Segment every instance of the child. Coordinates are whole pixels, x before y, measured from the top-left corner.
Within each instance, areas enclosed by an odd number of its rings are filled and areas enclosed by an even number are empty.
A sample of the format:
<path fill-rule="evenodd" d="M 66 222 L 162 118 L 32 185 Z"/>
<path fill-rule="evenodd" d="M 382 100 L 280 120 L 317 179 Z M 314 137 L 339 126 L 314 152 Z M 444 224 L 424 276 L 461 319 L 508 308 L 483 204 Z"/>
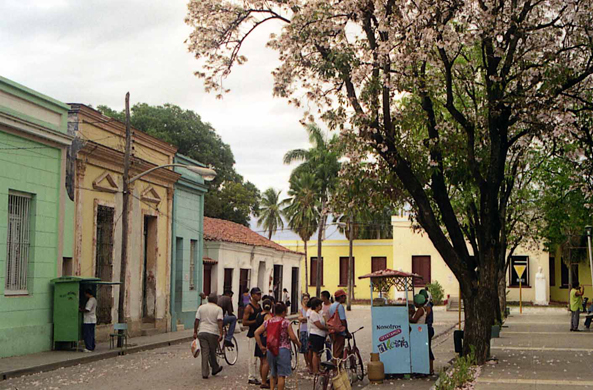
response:
<path fill-rule="evenodd" d="M 313 374 L 319 373 L 320 356 L 325 346 L 325 341 L 327 334 L 326 322 L 321 312 L 323 303 L 319 298 L 313 298 L 309 301 L 311 306 L 308 323 L 309 325 L 309 348 L 311 352 L 311 365 Z"/>

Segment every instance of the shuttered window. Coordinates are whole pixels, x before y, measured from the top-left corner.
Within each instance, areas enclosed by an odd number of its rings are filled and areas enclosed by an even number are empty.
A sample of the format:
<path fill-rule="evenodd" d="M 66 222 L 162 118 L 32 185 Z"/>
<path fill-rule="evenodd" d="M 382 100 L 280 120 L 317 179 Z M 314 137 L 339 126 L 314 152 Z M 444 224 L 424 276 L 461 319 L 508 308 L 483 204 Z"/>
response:
<path fill-rule="evenodd" d="M 424 286 L 427 284 L 431 283 L 431 260 L 430 256 L 412 256 L 412 272 L 419 275 L 423 277 L 422 281 L 417 279 L 413 282 L 417 286 Z"/>
<path fill-rule="evenodd" d="M 386 257 L 372 257 L 371 262 L 371 272 L 374 272 L 387 269 L 387 261 Z"/>
<path fill-rule="evenodd" d="M 189 275 L 189 288 L 190 290 L 194 290 L 196 289 L 195 285 L 196 277 L 196 270 L 197 244 L 197 240 L 191 240 L 190 243 L 190 252 Z"/>
<path fill-rule="evenodd" d="M 339 286 L 347 286 L 348 284 L 349 266 L 349 257 L 340 257 L 339 272 L 340 272 L 339 277 Z M 355 259 L 353 256 L 353 268 L 355 271 Z"/>
<path fill-rule="evenodd" d="M 8 211 L 7 248 L 7 263 L 5 285 L 5 294 L 9 295 L 16 294 L 28 294 L 27 282 L 30 246 L 31 196 L 23 193 L 9 192 Z"/>
<path fill-rule="evenodd" d="M 317 257 L 311 257 L 310 266 L 310 286 L 316 286 L 317 274 Z M 322 287 L 324 285 L 324 281 L 323 274 L 324 276 L 323 267 L 323 256 L 321 259 L 321 276 L 320 274 L 321 282 Z"/>

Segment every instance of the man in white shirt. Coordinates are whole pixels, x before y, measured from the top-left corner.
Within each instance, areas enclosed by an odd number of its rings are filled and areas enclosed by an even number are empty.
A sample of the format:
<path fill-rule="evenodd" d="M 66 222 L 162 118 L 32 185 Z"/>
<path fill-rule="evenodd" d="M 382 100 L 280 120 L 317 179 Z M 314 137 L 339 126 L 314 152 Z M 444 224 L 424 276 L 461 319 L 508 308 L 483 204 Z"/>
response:
<path fill-rule="evenodd" d="M 194 327 L 194 339 L 197 338 L 200 343 L 200 347 L 202 355 L 202 377 L 207 380 L 211 367 L 213 376 L 217 375 L 222 370 L 222 366 L 218 364 L 216 356 L 216 351 L 218 343 L 223 339 L 223 309 L 217 305 L 218 297 L 215 292 L 208 295 L 208 303 L 199 307 L 196 313 L 196 317 Z"/>
<path fill-rule="evenodd" d="M 87 299 L 85 306 L 81 311 L 83 312 L 83 323 L 82 327 L 85 346 L 84 352 L 90 352 L 94 351 L 95 347 L 95 328 L 97 320 L 96 315 L 97 300 L 93 295 L 92 289 L 85 289 L 85 295 Z"/>

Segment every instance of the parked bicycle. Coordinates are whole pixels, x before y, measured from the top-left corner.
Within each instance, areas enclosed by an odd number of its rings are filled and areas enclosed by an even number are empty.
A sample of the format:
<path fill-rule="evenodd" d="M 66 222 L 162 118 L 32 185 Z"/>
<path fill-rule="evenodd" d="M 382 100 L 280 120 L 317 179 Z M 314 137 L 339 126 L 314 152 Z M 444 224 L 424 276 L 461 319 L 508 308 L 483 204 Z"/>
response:
<path fill-rule="evenodd" d="M 348 343 L 344 350 L 344 357 L 343 359 L 347 369 L 348 369 L 351 383 L 355 382 L 356 380 L 361 381 L 364 379 L 365 374 L 363 361 L 359 350 L 356 344 L 355 333 L 361 330 L 365 327 L 361 327 L 352 333 L 351 331 L 352 339 L 348 338 Z"/>
<path fill-rule="evenodd" d="M 237 341 L 233 335 L 231 340 L 233 345 L 231 346 L 225 346 L 225 339 L 227 335 L 228 330 L 228 326 L 223 326 L 223 339 L 219 343 L 217 347 L 216 354 L 220 361 L 224 358 L 224 359 L 228 365 L 233 365 L 237 362 L 238 358 L 238 345 Z"/>

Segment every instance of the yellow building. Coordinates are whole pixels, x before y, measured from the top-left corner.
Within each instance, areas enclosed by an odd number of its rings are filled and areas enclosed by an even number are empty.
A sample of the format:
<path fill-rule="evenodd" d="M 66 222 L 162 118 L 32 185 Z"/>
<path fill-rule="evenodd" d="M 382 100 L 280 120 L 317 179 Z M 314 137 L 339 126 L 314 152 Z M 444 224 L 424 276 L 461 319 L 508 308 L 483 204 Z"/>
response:
<path fill-rule="evenodd" d="M 392 239 L 381 239 L 379 240 L 353 240 L 353 247 L 355 281 L 354 296 L 355 300 L 370 300 L 370 288 L 368 280 L 359 280 L 358 277 L 380 269 L 393 268 Z M 333 295 L 338 288 L 346 289 L 347 283 L 349 252 L 349 243 L 347 239 L 341 240 L 327 240 L 322 243 L 322 290 L 327 290 Z M 303 259 L 301 266 L 301 280 L 302 292 L 306 291 L 306 283 L 309 283 L 309 294 L 315 295 L 316 275 L 317 241 L 308 241 L 307 246 L 307 253 L 308 259 Z M 304 253 L 303 241 L 298 240 L 282 240 L 277 243 L 291 250 Z M 305 274 L 305 265 L 307 269 L 307 278 Z"/>
<path fill-rule="evenodd" d="M 570 290 L 569 283 L 569 268 L 563 261 L 560 249 L 555 254 L 550 256 L 550 270 L 553 270 L 552 275 L 549 281 L 551 296 L 551 300 L 555 302 L 568 302 Z M 578 280 L 585 289 L 585 293 L 584 296 L 589 298 L 590 302 L 593 298 L 593 289 L 591 281 L 591 271 L 589 261 L 584 258 L 582 262 L 572 264 L 571 267 L 573 273 L 572 280 Z"/>
<path fill-rule="evenodd" d="M 101 278 L 105 281 L 120 281 L 120 273 L 122 194 L 122 182 L 125 139 L 125 125 L 83 104 L 72 104 L 69 114 L 69 132 L 76 136 L 75 148 L 71 151 L 70 170 L 74 177 L 74 226 L 73 259 L 64 263 L 64 276 L 69 274 Z M 133 183 L 129 215 L 128 258 L 126 281 L 126 309 L 125 316 L 132 336 L 167 330 L 169 322 L 171 220 L 173 185 L 181 175 L 169 169 L 158 169 Z M 130 178 L 155 166 L 172 163 L 177 148 L 137 130 L 133 129 L 133 153 Z M 99 291 L 97 316 L 98 320 L 97 334 L 99 339 L 105 336 L 117 318 L 119 287 L 102 286 Z"/>
<path fill-rule="evenodd" d="M 427 234 L 422 230 L 413 230 L 407 216 L 392 216 L 393 232 L 393 247 L 394 269 L 417 273 L 423 277 L 425 283 L 438 281 L 443 287 L 446 296 L 459 298 L 459 285 L 457 279 L 442 258 L 430 240 Z M 507 276 L 507 300 L 513 302 L 519 302 L 519 288 L 518 277 L 512 265 L 525 265 L 526 268 L 522 277 L 522 302 L 535 302 L 535 287 L 536 275 L 540 269 L 546 280 L 550 280 L 549 254 L 544 249 L 542 244 L 538 247 L 528 246 L 519 246 L 512 257 Z M 547 288 L 546 295 L 548 303 L 550 300 L 550 288 Z M 471 247 L 468 243 L 468 251 L 472 253 Z"/>

